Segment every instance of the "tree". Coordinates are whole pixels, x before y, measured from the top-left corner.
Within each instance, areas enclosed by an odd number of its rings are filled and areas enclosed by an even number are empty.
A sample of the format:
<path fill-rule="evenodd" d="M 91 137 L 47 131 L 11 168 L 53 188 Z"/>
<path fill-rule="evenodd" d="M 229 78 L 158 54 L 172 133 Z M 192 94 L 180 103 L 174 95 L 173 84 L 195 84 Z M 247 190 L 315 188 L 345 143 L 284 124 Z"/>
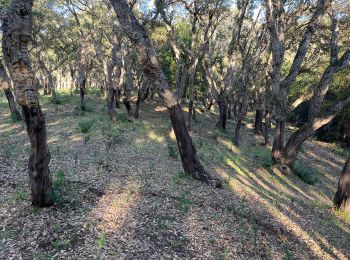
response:
<path fill-rule="evenodd" d="M 286 48 L 285 37 L 285 32 L 290 22 L 295 23 L 295 17 L 299 17 L 297 14 L 303 11 L 305 7 L 303 1 L 296 1 L 296 7 L 288 13 L 284 8 L 284 1 L 280 0 L 265 0 L 267 25 L 270 36 L 270 46 L 272 54 L 272 71 L 271 79 L 272 91 L 274 96 L 275 104 L 276 132 L 274 138 L 272 152 L 272 157 L 275 163 L 281 163 L 284 146 L 285 127 L 288 108 L 287 100 L 289 87 L 294 83 L 296 78 L 300 71 L 303 62 L 310 45 L 312 37 L 315 33 L 325 12 L 329 7 L 332 0 L 318 0 L 311 18 L 305 29 L 302 39 L 300 40 L 298 48 L 294 57 L 293 62 L 286 77 L 282 80 L 282 74 L 281 70 L 283 65 Z"/>
<path fill-rule="evenodd" d="M 22 108 L 24 117 L 31 146 L 31 153 L 29 163 L 29 185 L 31 189 L 32 204 L 36 206 L 47 206 L 52 204 L 53 202 L 49 195 L 52 188 L 49 167 L 50 155 L 47 143 L 46 127 L 44 115 L 41 109 L 38 92 L 34 85 L 34 75 L 28 52 L 28 47 L 32 33 L 32 12 L 33 0 L 14 0 L 11 5 L 3 21 L 3 36 L 2 45 L 4 58 L 14 84 L 16 98 L 18 103 Z"/>
<path fill-rule="evenodd" d="M 123 32 L 127 35 L 135 47 L 139 55 L 139 59 L 142 66 L 144 74 L 154 83 L 154 87 L 158 90 L 158 94 L 162 98 L 165 105 L 169 111 L 172 124 L 175 134 L 183 166 L 185 172 L 192 175 L 196 179 L 204 182 L 211 186 L 217 187 L 221 187 L 221 182 L 208 174 L 203 167 L 197 156 L 197 153 L 194 145 L 186 127 L 185 120 L 180 106 L 175 95 L 170 91 L 168 82 L 166 80 L 163 72 L 158 62 L 154 48 L 144 28 L 140 25 L 129 6 L 125 0 L 110 0 L 114 10 L 116 13 Z"/>
<path fill-rule="evenodd" d="M 0 61 L 0 83 L 4 91 L 6 97 L 8 101 L 9 108 L 11 115 L 12 120 L 15 122 L 21 120 L 21 115 L 16 106 L 16 103 L 10 87 L 10 79 L 4 66 L 1 60 Z"/>
<path fill-rule="evenodd" d="M 350 212 L 350 157 L 349 157 L 345 164 L 345 165 L 341 173 L 340 178 L 338 184 L 338 188 L 334 198 L 334 203 L 336 208 L 338 209 L 342 209 L 345 211 Z"/>
<path fill-rule="evenodd" d="M 332 22 L 332 27 L 331 48 L 329 65 L 324 72 L 320 81 L 315 89 L 312 97 L 310 101 L 310 105 L 307 122 L 300 128 L 292 134 L 283 150 L 281 161 L 288 166 L 292 167 L 300 150 L 303 143 L 314 134 L 316 130 L 320 128 L 334 119 L 348 102 L 350 102 L 350 98 L 340 101 L 331 109 L 322 113 L 321 110 L 325 95 L 328 91 L 330 85 L 334 74 L 348 67 L 350 60 L 350 49 L 346 50 L 340 58 L 338 56 L 339 51 L 338 40 L 338 30 L 337 26 L 338 22 L 334 15 Z"/>

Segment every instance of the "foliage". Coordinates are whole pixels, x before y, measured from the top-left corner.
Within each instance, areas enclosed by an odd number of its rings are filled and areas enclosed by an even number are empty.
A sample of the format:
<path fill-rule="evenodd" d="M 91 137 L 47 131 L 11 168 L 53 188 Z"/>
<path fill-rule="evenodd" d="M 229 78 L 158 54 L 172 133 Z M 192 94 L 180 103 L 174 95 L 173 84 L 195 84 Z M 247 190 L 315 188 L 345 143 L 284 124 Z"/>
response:
<path fill-rule="evenodd" d="M 64 205 L 65 201 L 64 196 L 66 196 L 66 188 L 67 182 L 66 177 L 64 171 L 60 170 L 55 174 L 54 179 L 52 182 L 52 188 L 48 193 L 49 197 L 54 201 L 54 203 L 61 207 Z"/>
<path fill-rule="evenodd" d="M 71 96 L 65 93 L 56 93 L 56 95 L 53 95 L 51 99 L 51 101 L 52 103 L 60 105 L 68 103 L 72 100 Z"/>
<path fill-rule="evenodd" d="M 95 121 L 91 119 L 87 119 L 83 118 L 85 119 L 81 119 L 78 124 L 79 124 L 80 131 L 83 133 L 88 133 L 93 126 L 95 122 Z"/>
<path fill-rule="evenodd" d="M 316 174 L 318 173 L 313 169 L 308 167 L 302 164 L 298 161 L 296 161 L 293 167 L 293 170 L 296 175 L 306 183 L 311 185 L 315 185 L 316 184 L 318 180 Z"/>
<path fill-rule="evenodd" d="M 176 159 L 178 158 L 178 152 L 177 148 L 172 142 L 168 141 L 167 147 L 168 149 L 168 153 L 171 158 Z"/>

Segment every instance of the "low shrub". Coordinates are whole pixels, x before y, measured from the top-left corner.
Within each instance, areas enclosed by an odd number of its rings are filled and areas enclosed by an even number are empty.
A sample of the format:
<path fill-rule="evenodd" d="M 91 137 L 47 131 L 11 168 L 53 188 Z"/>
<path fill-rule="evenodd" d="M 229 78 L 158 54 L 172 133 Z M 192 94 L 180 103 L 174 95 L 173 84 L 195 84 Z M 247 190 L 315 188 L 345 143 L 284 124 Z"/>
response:
<path fill-rule="evenodd" d="M 315 170 L 304 165 L 297 161 L 294 165 L 293 168 L 294 173 L 301 179 L 306 183 L 312 185 L 316 184 L 318 180 L 316 175 L 316 171 Z"/>
<path fill-rule="evenodd" d="M 90 119 L 83 119 L 79 121 L 79 127 L 81 132 L 84 133 L 88 133 L 94 124 L 94 121 Z"/>

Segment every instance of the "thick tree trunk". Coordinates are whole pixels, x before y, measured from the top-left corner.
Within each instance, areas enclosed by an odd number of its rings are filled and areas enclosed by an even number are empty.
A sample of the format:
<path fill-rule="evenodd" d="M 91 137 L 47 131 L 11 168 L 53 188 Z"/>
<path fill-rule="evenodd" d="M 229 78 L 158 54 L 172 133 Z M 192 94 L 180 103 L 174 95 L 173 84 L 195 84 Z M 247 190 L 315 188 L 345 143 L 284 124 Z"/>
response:
<path fill-rule="evenodd" d="M 254 131 L 255 129 L 255 134 L 260 135 L 263 133 L 263 110 L 257 109 L 256 111 L 255 122 Z"/>
<path fill-rule="evenodd" d="M 285 121 L 277 121 L 276 124 L 276 132 L 274 138 L 272 150 L 272 158 L 274 163 L 281 163 L 284 146 L 285 126 Z"/>
<path fill-rule="evenodd" d="M 204 182 L 211 186 L 217 187 L 221 187 L 221 182 L 218 180 L 212 178 L 205 170 L 197 157 L 196 149 L 188 132 L 186 126 L 182 111 L 179 104 L 175 104 L 169 109 L 170 113 L 170 116 L 175 134 L 183 167 L 186 172 L 192 174 L 193 178 Z"/>
<path fill-rule="evenodd" d="M 193 176 L 194 179 L 200 180 L 214 187 L 221 187 L 221 181 L 213 178 L 205 171 L 198 158 L 197 153 L 186 126 L 185 120 L 180 106 L 175 95 L 170 90 L 164 74 L 158 62 L 154 48 L 144 28 L 140 25 L 129 6 L 125 0 L 110 0 L 111 3 L 116 13 L 122 29 L 134 45 L 139 55 L 140 61 L 143 67 L 143 71 L 149 79 L 158 89 L 158 93 L 163 100 L 170 113 L 170 117 L 175 134 L 183 167 L 185 172 Z"/>
<path fill-rule="evenodd" d="M 31 154 L 29 162 L 29 183 L 31 190 L 32 204 L 38 206 L 47 206 L 53 203 L 48 193 L 51 189 L 51 181 L 49 168 L 50 156 L 47 143 L 46 128 L 45 120 L 39 102 L 39 96 L 37 90 L 33 88 L 34 80 L 34 75 L 28 53 L 28 45 L 31 39 L 32 23 L 32 10 L 33 0 L 14 0 L 3 21 L 3 38 L 2 42 L 4 58 L 9 69 L 15 88 L 16 98 L 23 110 L 24 117 L 31 146 Z"/>
<path fill-rule="evenodd" d="M 338 184 L 338 188 L 334 198 L 334 204 L 337 209 L 341 209 L 345 211 L 350 213 L 350 157 L 349 157 L 345 164 L 345 165 L 341 173 L 340 178 Z"/>
<path fill-rule="evenodd" d="M 292 168 L 295 161 L 299 152 L 300 152 L 302 145 L 306 140 L 312 136 L 314 132 L 311 125 L 307 123 L 301 128 L 296 131 L 292 134 L 283 150 L 283 153 L 281 159 L 282 164 L 284 164 Z"/>

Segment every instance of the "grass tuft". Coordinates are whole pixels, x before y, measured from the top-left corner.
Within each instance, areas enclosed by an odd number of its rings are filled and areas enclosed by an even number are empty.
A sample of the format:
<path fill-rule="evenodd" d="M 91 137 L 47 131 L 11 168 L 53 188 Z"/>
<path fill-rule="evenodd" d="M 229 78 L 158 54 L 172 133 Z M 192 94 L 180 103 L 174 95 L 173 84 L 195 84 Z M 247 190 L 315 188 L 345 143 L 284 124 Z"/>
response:
<path fill-rule="evenodd" d="M 55 93 L 57 94 L 51 97 L 51 101 L 52 103 L 60 105 L 68 103 L 71 101 L 71 96 L 69 94 L 63 93 Z"/>
<path fill-rule="evenodd" d="M 84 133 L 88 133 L 94 124 L 94 121 L 90 119 L 83 119 L 79 121 L 79 127 L 81 132 Z"/>
<path fill-rule="evenodd" d="M 316 184 L 318 180 L 316 176 L 316 172 L 315 170 L 304 165 L 299 162 L 296 162 L 293 167 L 293 170 L 296 175 L 306 183 L 312 185 Z"/>
<path fill-rule="evenodd" d="M 178 158 L 178 155 L 177 148 L 173 143 L 169 142 L 168 143 L 167 147 L 168 149 L 168 153 L 171 158 L 176 159 Z"/>

